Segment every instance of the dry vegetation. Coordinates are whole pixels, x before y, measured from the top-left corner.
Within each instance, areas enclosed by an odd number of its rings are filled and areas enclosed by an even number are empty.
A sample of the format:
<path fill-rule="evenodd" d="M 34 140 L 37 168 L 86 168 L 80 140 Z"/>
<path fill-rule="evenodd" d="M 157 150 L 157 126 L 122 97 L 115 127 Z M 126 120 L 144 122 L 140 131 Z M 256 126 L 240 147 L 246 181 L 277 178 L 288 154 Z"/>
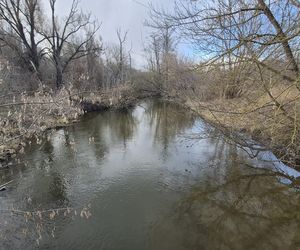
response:
<path fill-rule="evenodd" d="M 0 134 L 0 160 L 5 161 L 15 157 L 16 152 L 24 152 L 24 147 L 33 140 L 39 143 L 42 135 L 47 130 L 65 126 L 78 120 L 82 114 L 86 112 L 99 111 L 110 109 L 126 109 L 132 107 L 136 102 L 138 98 L 132 91 L 132 87 L 124 85 L 105 91 L 79 91 L 70 87 L 64 87 L 55 94 L 44 86 L 40 86 L 33 94 L 29 94 L 23 93 L 19 95 L 8 98 L 0 106 L 2 110 Z"/>
<path fill-rule="evenodd" d="M 158 39 L 151 41 L 152 57 L 157 59 L 158 51 L 162 52 L 161 60 L 152 60 L 157 67 L 151 67 L 161 81 L 162 88 L 165 95 L 183 103 L 217 126 L 231 139 L 241 143 L 236 132 L 246 132 L 264 145 L 265 149 L 272 150 L 286 163 L 300 169 L 300 135 L 299 128 L 300 102 L 299 39 L 300 5 L 299 1 L 286 0 L 282 1 L 270 1 L 256 0 L 252 1 L 234 0 L 222 0 L 205 2 L 201 1 L 180 1 L 175 2 L 174 9 L 170 11 L 158 10 L 152 7 L 152 18 L 149 24 L 161 34 L 161 46 L 156 45 Z M 177 33 L 193 44 L 195 52 L 201 58 L 201 63 L 191 63 L 180 59 L 168 45 L 174 44 Z M 244 146 L 253 147 L 252 143 L 247 143 L 243 140 Z M 229 135 L 234 132 L 234 136 Z"/>
<path fill-rule="evenodd" d="M 74 0 L 65 18 L 59 18 L 56 14 L 56 0 L 49 0 L 45 5 L 37 0 L 0 0 L 0 19 L 2 26 L 0 32 L 1 54 L 1 88 L 3 95 L 1 99 L 1 154 L 5 157 L 18 150 L 22 150 L 24 138 L 31 138 L 48 128 L 62 125 L 75 120 L 85 111 L 95 111 L 112 107 L 119 108 L 130 107 L 140 98 L 151 96 L 161 96 L 170 98 L 189 107 L 217 126 L 228 135 L 234 133 L 230 138 L 240 142 L 235 132 L 246 132 L 292 166 L 299 167 L 300 144 L 299 121 L 300 100 L 299 39 L 300 5 L 298 0 L 268 1 L 259 0 L 175 1 L 173 10 L 165 11 L 152 8 L 151 17 L 147 24 L 153 31 L 147 40 L 145 50 L 148 66 L 146 71 L 139 71 L 132 67 L 131 50 L 126 50 L 128 31 L 116 30 L 117 45 L 104 46 L 101 39 L 97 39 L 98 23 L 92 16 L 80 11 L 78 1 Z M 177 44 L 183 40 L 192 45 L 198 62 L 180 56 L 177 51 Z M 47 7 L 52 15 L 48 17 L 42 15 Z M 6 151 L 9 144 L 14 144 L 12 152 Z"/>
<path fill-rule="evenodd" d="M 68 11 L 64 17 L 57 15 L 57 0 L 49 0 L 44 2 L 37 0 L 0 0 L 0 20 L 1 24 L 0 35 L 0 85 L 2 93 L 0 100 L 0 108 L 1 112 L 0 121 L 0 160 L 5 161 L 15 156 L 15 152 L 22 152 L 25 144 L 33 140 L 39 141 L 42 133 L 48 129 L 66 125 L 77 120 L 83 112 L 97 111 L 109 108 L 121 109 L 131 107 L 138 97 L 132 90 L 137 80 L 139 72 L 131 67 L 131 51 L 126 50 L 127 34 L 120 29 L 115 30 L 119 43 L 105 47 L 97 33 L 100 27 L 97 21 L 91 15 L 80 11 L 79 0 L 73 0 Z M 43 14 L 47 11 L 52 14 L 48 16 Z M 138 96 L 145 95 L 141 91 Z"/>

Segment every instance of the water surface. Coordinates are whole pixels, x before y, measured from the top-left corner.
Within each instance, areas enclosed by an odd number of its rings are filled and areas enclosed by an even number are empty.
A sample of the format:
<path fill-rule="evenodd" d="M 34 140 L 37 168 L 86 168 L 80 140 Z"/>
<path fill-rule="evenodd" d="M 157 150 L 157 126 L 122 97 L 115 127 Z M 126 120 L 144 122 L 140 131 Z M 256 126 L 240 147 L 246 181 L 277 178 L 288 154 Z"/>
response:
<path fill-rule="evenodd" d="M 41 144 L 32 143 L 26 150 L 25 159 L 26 164 L 20 164 L 9 169 L 0 171 L 0 184 L 13 180 L 6 191 L 0 193 L 0 249 L 6 249 L 155 249 L 300 249 L 300 197 L 297 189 L 285 184 L 287 179 L 283 177 L 282 171 L 274 169 L 273 164 L 257 159 L 252 159 L 236 144 L 227 142 L 221 134 L 209 125 L 174 104 L 158 101 L 148 101 L 127 112 L 114 112 L 96 113 L 85 115 L 80 122 L 67 128 L 52 132 Z"/>

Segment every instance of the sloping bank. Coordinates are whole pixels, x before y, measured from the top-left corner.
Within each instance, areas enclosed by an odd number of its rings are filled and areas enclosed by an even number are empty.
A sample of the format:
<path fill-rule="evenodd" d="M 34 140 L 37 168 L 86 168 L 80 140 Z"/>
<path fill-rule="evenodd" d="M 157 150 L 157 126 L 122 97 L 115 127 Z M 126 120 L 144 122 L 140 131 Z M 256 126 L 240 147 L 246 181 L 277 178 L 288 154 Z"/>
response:
<path fill-rule="evenodd" d="M 49 130 L 67 126 L 78 121 L 81 115 L 88 112 L 101 111 L 110 109 L 121 110 L 133 107 L 142 96 L 137 96 L 131 87 L 126 86 L 112 89 L 108 91 L 95 91 L 73 92 L 72 90 L 64 89 L 55 94 L 52 92 L 41 89 L 30 95 L 24 93 L 17 97 L 11 97 L 4 100 L 0 106 L 2 109 L 0 119 L 0 167 L 6 167 L 13 164 L 14 161 L 18 161 L 18 155 L 23 153 L 25 147 L 33 142 L 41 143 L 44 133 Z"/>
<path fill-rule="evenodd" d="M 227 100 L 221 99 L 203 102 L 199 101 L 197 97 L 191 98 L 186 96 L 182 98 L 177 95 L 176 97 L 168 95 L 168 99 L 181 105 L 195 113 L 211 124 L 224 134 L 226 139 L 233 141 L 246 148 L 249 148 L 254 158 L 258 151 L 270 151 L 281 161 L 285 164 L 299 171 L 300 169 L 300 142 L 299 135 L 295 129 L 300 125 L 290 121 L 272 105 L 266 105 L 265 96 L 251 104 L 246 100 L 242 98 Z M 299 117 L 300 108 L 294 111 L 294 107 L 291 111 L 291 116 Z"/>

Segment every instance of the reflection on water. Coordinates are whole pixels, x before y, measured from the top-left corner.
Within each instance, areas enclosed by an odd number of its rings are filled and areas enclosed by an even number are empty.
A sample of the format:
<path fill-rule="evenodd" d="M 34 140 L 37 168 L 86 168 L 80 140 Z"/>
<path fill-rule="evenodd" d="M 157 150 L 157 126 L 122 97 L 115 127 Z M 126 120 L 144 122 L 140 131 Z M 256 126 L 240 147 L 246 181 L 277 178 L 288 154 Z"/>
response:
<path fill-rule="evenodd" d="M 153 128 L 155 132 L 154 135 L 156 140 L 162 139 L 163 145 L 167 147 L 170 139 L 171 141 L 177 135 L 185 129 L 192 127 L 195 121 L 194 117 L 190 114 L 183 110 L 180 110 L 179 106 L 175 104 L 166 102 L 161 102 L 157 101 L 147 109 L 145 113 L 149 119 L 149 123 L 151 128 Z"/>
<path fill-rule="evenodd" d="M 34 248 L 53 249 L 202 249 L 295 249 L 300 247 L 299 202 L 299 191 L 291 186 L 284 185 L 279 181 L 286 178 L 282 172 L 274 171 L 270 165 L 257 159 L 252 160 L 236 145 L 229 144 L 211 127 L 173 104 L 159 101 L 148 101 L 129 112 L 107 112 L 99 114 L 87 114 L 78 124 L 52 133 L 42 144 L 28 147 L 25 158 L 26 164 L 0 171 L 1 184 L 14 179 L 6 192 L 0 193 L 0 249 L 30 249 Z M 50 211 L 44 215 L 33 219 L 17 213 L 10 214 L 11 209 L 21 211 Z M 71 213 L 60 214 L 51 219 L 51 208 L 74 208 Z M 88 219 L 80 217 L 81 209 L 89 206 L 92 217 Z"/>
<path fill-rule="evenodd" d="M 159 247 L 156 243 L 162 240 L 164 236 L 168 235 L 166 242 L 179 237 L 180 247 L 175 243 L 171 247 L 168 243 L 163 249 L 281 249 L 298 249 L 300 245 L 300 196 L 297 190 L 280 183 L 278 179 L 283 174 L 266 169 L 255 169 L 238 155 L 236 146 L 223 145 L 215 150 L 219 152 L 213 157 L 211 161 L 220 160 L 224 163 L 216 165 L 206 172 L 205 178 L 201 178 L 191 191 L 178 202 L 174 212 L 156 225 L 153 235 L 153 242 L 155 247 Z M 170 232 L 171 227 L 179 229 Z"/>

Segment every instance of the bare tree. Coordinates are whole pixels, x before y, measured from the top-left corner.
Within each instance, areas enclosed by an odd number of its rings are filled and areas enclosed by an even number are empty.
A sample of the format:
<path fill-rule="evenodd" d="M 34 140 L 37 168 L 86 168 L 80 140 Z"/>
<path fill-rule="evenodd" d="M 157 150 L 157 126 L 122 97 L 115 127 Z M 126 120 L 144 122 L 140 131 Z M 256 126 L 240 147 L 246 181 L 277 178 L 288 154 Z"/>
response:
<path fill-rule="evenodd" d="M 169 79 L 169 70 L 171 61 L 173 61 L 175 53 L 176 43 L 177 43 L 176 39 L 174 35 L 174 28 L 166 22 L 163 22 L 158 25 L 154 26 L 150 24 L 147 25 L 156 29 L 150 36 L 148 46 L 144 49 L 148 55 L 148 65 L 151 71 L 156 74 L 155 81 L 157 87 L 159 91 L 163 91 L 163 88 L 167 86 Z"/>
<path fill-rule="evenodd" d="M 157 75 L 161 75 L 161 57 L 162 49 L 161 42 L 161 38 L 159 35 L 155 34 L 151 34 L 150 38 L 150 42 L 148 48 L 146 48 L 146 52 L 149 49 L 150 52 L 149 63 L 150 70 L 154 72 L 155 71 L 159 74 Z"/>
<path fill-rule="evenodd" d="M 38 48 L 44 40 L 43 38 L 37 36 L 37 31 L 38 27 L 42 24 L 42 20 L 40 12 L 40 0 L 0 0 L 0 19 L 2 22 L 2 26 L 0 30 L 0 40 L 4 45 L 8 46 L 16 53 L 22 58 L 26 65 L 31 71 L 35 72 L 39 72 L 40 62 L 44 51 Z"/>
<path fill-rule="evenodd" d="M 122 31 L 119 27 L 116 32 L 118 39 L 119 45 L 118 43 L 119 49 L 119 59 L 118 63 L 119 67 L 119 80 L 121 84 L 123 84 L 125 79 L 125 66 L 126 62 L 125 45 L 128 33 L 128 31 L 125 31 L 123 35 L 122 32 Z"/>
<path fill-rule="evenodd" d="M 269 140 L 268 148 L 274 149 L 285 160 L 289 161 L 293 165 L 299 165 L 299 144 L 300 138 L 298 117 L 299 113 L 300 80 L 299 75 L 300 9 L 299 0 L 266 1 L 262 0 L 249 1 L 239 0 L 193 1 L 177 0 L 172 11 L 164 11 L 152 9 L 152 16 L 151 25 L 159 29 L 163 29 L 166 23 L 175 28 L 198 52 L 200 63 L 194 66 L 195 71 L 200 72 L 205 77 L 210 76 L 209 83 L 209 88 L 216 92 L 220 92 L 222 97 L 229 98 L 243 97 L 244 104 L 236 103 L 237 107 L 244 110 L 235 114 L 249 120 L 246 116 L 253 113 L 258 128 Z M 218 109 L 213 110 L 208 107 L 216 122 L 218 122 Z M 268 120 L 267 125 L 259 124 L 261 117 Z M 225 109 L 221 113 L 227 114 L 235 112 Z M 193 96 L 194 100 L 199 102 L 198 96 Z"/>
<path fill-rule="evenodd" d="M 292 51 L 291 47 L 289 43 L 289 40 L 291 40 L 285 32 L 280 24 L 276 18 L 275 15 L 270 8 L 265 2 L 264 0 L 257 0 L 259 6 L 262 11 L 272 25 L 276 31 L 276 35 L 275 35 L 277 42 L 281 43 L 282 46 L 284 50 L 284 52 L 288 61 L 288 64 L 293 72 L 295 73 L 298 78 L 299 75 L 299 68 L 297 64 L 296 59 Z M 300 34 L 300 33 L 299 29 L 296 34 L 293 35 L 297 35 L 296 36 Z M 300 11 L 300 6 L 298 6 L 298 11 Z"/>
<path fill-rule="evenodd" d="M 86 64 L 88 75 L 88 79 L 89 83 L 93 85 L 95 87 L 104 87 L 103 84 L 103 65 L 101 57 L 102 47 L 101 39 L 100 37 L 99 41 L 94 38 L 92 38 L 86 45 L 87 53 L 86 60 Z"/>
<path fill-rule="evenodd" d="M 94 39 L 94 36 L 99 29 L 99 26 L 96 21 L 92 21 L 91 15 L 82 13 L 78 8 L 79 0 L 73 0 L 70 10 L 63 22 L 59 21 L 56 15 L 56 0 L 49 0 L 51 11 L 51 24 L 50 33 L 45 31 L 41 32 L 41 33 L 48 42 L 50 46 L 48 52 L 56 70 L 56 85 L 59 89 L 63 84 L 63 74 L 66 70 L 70 62 L 83 57 L 91 53 L 99 51 L 101 47 L 96 47 L 87 49 L 87 44 Z M 85 32 L 87 36 L 83 36 Z"/>
<path fill-rule="evenodd" d="M 111 87 L 124 84 L 128 81 L 130 77 L 130 73 L 132 69 L 132 57 L 131 59 L 132 47 L 128 50 L 126 46 L 128 31 L 123 32 L 120 28 L 116 30 L 116 34 L 118 39 L 118 44 L 112 44 L 108 45 L 105 51 L 105 63 L 106 69 L 105 71 L 107 86 Z"/>
<path fill-rule="evenodd" d="M 174 14 L 155 10 L 152 11 L 152 25 L 162 29 L 167 21 L 173 27 L 179 28 L 186 39 L 192 42 L 206 58 L 208 63 L 219 62 L 219 59 L 226 57 L 230 54 L 235 57 L 240 57 L 240 53 L 247 53 L 248 57 L 247 60 L 251 60 L 255 63 L 257 62 L 263 67 L 279 75 L 285 80 L 295 82 L 299 75 L 299 69 L 297 62 L 296 54 L 292 47 L 296 44 L 300 34 L 299 25 L 299 6 L 296 1 L 286 0 L 271 2 L 267 5 L 264 0 L 249 1 L 235 0 L 226 1 L 222 0 L 206 2 L 193 1 L 189 2 L 178 0 L 175 5 Z M 264 63 L 275 55 L 279 58 L 285 57 L 286 66 L 292 74 L 287 71 L 279 71 L 271 65 Z M 223 47 L 225 41 L 228 46 Z M 296 82 L 298 89 L 300 84 Z M 255 57 L 253 53 L 255 50 Z"/>

